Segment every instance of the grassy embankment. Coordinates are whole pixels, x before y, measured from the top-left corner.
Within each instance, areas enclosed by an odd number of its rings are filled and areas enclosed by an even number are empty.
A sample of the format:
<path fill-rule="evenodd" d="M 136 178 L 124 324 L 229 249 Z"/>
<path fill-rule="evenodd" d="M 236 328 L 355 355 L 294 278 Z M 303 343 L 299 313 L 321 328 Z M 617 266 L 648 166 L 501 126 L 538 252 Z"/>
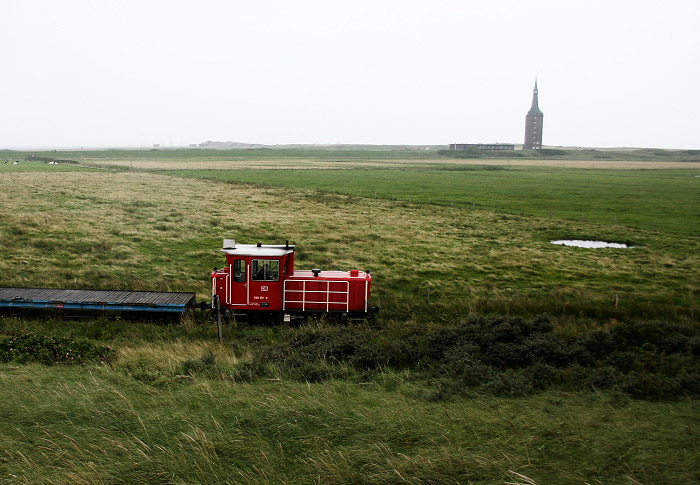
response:
<path fill-rule="evenodd" d="M 115 322 L 69 322 L 2 319 L 0 333 L 9 336 L 34 331 L 49 335 L 87 338 L 117 348 L 113 366 L 79 368 L 0 364 L 3 389 L 0 479 L 10 481 L 163 481 L 442 482 L 524 481 L 511 470 L 541 482 L 673 483 L 697 481 L 697 406 L 694 400 L 669 403 L 631 400 L 625 390 L 600 393 L 568 390 L 565 369 L 543 362 L 500 363 L 487 361 L 477 348 L 470 354 L 448 352 L 402 366 L 366 352 L 386 349 L 371 342 L 406 342 L 396 355 L 420 348 L 421 339 L 406 339 L 408 330 L 431 336 L 474 325 L 465 316 L 492 311 L 530 317 L 545 310 L 553 314 L 555 333 L 543 330 L 526 337 L 516 319 L 494 328 L 494 345 L 523 352 L 558 344 L 565 347 L 550 354 L 579 360 L 583 341 L 575 336 L 590 328 L 619 328 L 628 346 L 601 356 L 582 378 L 590 386 L 617 389 L 616 378 L 629 384 L 628 366 L 658 380 L 694 355 L 694 347 L 674 353 L 686 340 L 674 328 L 697 328 L 697 239 L 651 231 L 450 207 L 440 207 L 279 188 L 228 184 L 139 173 L 57 174 L 19 173 L 0 177 L 0 285 L 196 290 L 201 298 L 208 294 L 207 272 L 222 259 L 216 252 L 224 235 L 246 242 L 290 240 L 299 244 L 299 267 L 372 268 L 376 298 L 384 313 L 378 329 L 286 328 L 228 328 L 224 347 L 213 342 L 213 328 L 199 325 L 161 326 Z M 641 243 L 635 250 L 594 252 L 548 245 L 549 238 L 580 235 Z M 495 376 L 487 385 L 448 390 L 477 371 Z M 533 369 L 554 373 L 548 392 L 530 388 Z M 621 325 L 651 318 L 671 319 L 681 327 Z M 626 330 L 650 329 L 657 340 L 632 343 Z M 276 362 L 260 360 L 277 349 L 291 352 Z M 310 363 L 307 370 L 290 361 L 296 351 Z M 495 397 L 499 390 L 535 395 L 517 398 Z M 460 354 L 468 363 L 449 367 Z M 614 293 L 621 297 L 617 309 L 609 299 Z"/>

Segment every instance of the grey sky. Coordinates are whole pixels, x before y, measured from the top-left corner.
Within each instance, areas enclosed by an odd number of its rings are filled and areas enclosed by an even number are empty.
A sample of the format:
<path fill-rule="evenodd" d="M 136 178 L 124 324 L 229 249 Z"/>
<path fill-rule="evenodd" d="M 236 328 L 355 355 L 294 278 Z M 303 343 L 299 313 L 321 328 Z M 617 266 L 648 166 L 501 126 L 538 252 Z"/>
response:
<path fill-rule="evenodd" d="M 453 142 L 523 142 L 525 113 L 529 110 L 535 75 L 540 85 L 540 106 L 544 114 L 544 145 L 700 148 L 700 58 L 699 1 L 495 1 L 362 1 L 299 0 L 293 1 L 26 1 L 0 0 L 0 47 L 2 54 L 0 148 L 180 145 L 210 140 L 274 144 L 301 143 L 446 144 Z"/>

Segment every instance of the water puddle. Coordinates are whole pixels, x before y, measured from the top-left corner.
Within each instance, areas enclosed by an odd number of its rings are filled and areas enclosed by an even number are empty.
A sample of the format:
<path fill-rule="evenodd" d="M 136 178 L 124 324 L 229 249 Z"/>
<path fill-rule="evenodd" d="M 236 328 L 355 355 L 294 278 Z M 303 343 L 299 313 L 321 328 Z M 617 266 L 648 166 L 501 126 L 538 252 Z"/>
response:
<path fill-rule="evenodd" d="M 604 241 L 584 240 L 551 240 L 550 243 L 560 245 L 585 248 L 630 248 L 635 247 L 624 243 L 617 243 Z"/>

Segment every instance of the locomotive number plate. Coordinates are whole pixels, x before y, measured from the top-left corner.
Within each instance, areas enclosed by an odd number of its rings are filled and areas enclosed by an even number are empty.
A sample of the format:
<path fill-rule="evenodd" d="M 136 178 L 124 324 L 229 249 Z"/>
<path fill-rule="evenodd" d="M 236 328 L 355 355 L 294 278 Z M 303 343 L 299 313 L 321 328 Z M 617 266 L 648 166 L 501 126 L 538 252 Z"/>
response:
<path fill-rule="evenodd" d="M 268 286 L 261 286 L 261 291 L 267 292 L 268 290 Z"/>

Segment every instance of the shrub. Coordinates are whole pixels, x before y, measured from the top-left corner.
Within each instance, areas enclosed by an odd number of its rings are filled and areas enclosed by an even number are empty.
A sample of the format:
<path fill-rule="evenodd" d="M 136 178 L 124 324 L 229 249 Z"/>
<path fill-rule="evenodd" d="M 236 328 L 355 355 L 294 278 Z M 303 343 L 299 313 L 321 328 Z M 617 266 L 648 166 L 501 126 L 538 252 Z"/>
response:
<path fill-rule="evenodd" d="M 198 359 L 194 359 L 183 361 L 179 369 L 179 373 L 185 375 L 195 375 L 199 374 L 206 375 L 212 375 L 219 372 L 219 370 L 215 362 L 215 355 L 210 351 Z"/>
<path fill-rule="evenodd" d="M 609 332 L 602 330 L 594 330 L 582 335 L 578 338 L 579 352 L 578 359 L 581 364 L 586 365 L 592 365 L 595 361 L 605 357 L 614 351 L 616 345 L 614 337 Z"/>
<path fill-rule="evenodd" d="M 614 368 L 609 366 L 594 368 L 586 380 L 586 384 L 593 389 L 616 389 L 621 381 L 623 376 L 621 372 Z"/>
<path fill-rule="evenodd" d="M 497 395 L 507 397 L 523 397 L 532 394 L 534 390 L 531 378 L 526 373 L 508 370 L 497 375 L 486 387 L 486 389 Z"/>
<path fill-rule="evenodd" d="M 686 339 L 693 334 L 697 334 L 697 330 L 691 328 L 664 322 L 654 322 L 650 323 L 642 322 L 627 322 L 619 325 L 613 328 L 611 333 L 615 340 L 617 347 L 621 348 L 638 347 L 648 344 L 659 346 L 665 341 L 670 345 L 680 337 L 685 337 Z"/>
<path fill-rule="evenodd" d="M 445 351 L 441 363 L 447 373 L 457 376 L 461 376 L 468 372 L 477 364 L 481 362 L 483 358 L 479 347 L 473 344 L 467 343 L 454 346 Z"/>
<path fill-rule="evenodd" d="M 700 334 L 699 334 L 692 337 L 688 340 L 688 349 L 689 351 L 692 355 L 700 357 Z"/>
<path fill-rule="evenodd" d="M 696 328 L 664 323 L 624 323 L 610 330 L 593 330 L 573 339 L 554 334 L 550 320 L 545 314 L 531 320 L 505 315 L 483 315 L 444 325 L 383 329 L 360 327 L 332 327 L 316 326 L 284 330 L 275 345 L 263 343 L 262 339 L 248 339 L 254 356 L 252 362 L 238 367 L 236 380 L 247 381 L 271 375 L 312 382 L 352 376 L 353 380 L 372 379 L 382 370 L 409 371 L 413 377 L 425 381 L 427 386 L 440 386 L 427 394 L 439 400 L 448 394 L 467 394 L 472 388 L 507 396 L 521 396 L 556 386 L 570 390 L 595 389 L 619 390 L 633 397 L 653 399 L 675 399 L 679 396 L 700 396 L 700 384 L 694 384 L 689 376 L 700 375 L 700 337 Z"/>
<path fill-rule="evenodd" d="M 114 350 L 110 347 L 96 345 L 85 339 L 76 340 L 63 337 L 50 337 L 33 333 L 29 333 L 24 335 L 8 339 L 0 343 L 0 361 L 5 362 L 13 361 L 21 364 L 34 362 L 49 365 L 61 364 L 84 365 L 93 363 L 108 364 L 115 356 Z"/>
<path fill-rule="evenodd" d="M 497 373 L 493 368 L 487 365 L 479 363 L 475 363 L 464 367 L 458 375 L 458 382 L 460 382 L 463 387 L 470 388 L 475 388 L 481 386 L 490 382 Z"/>
<path fill-rule="evenodd" d="M 522 342 L 522 348 L 525 361 L 529 364 L 547 364 L 559 367 L 565 366 L 569 364 L 574 360 L 576 349 L 564 341 L 559 336 L 549 333 L 538 333 L 530 336 Z"/>
<path fill-rule="evenodd" d="M 559 379 L 560 374 L 557 368 L 546 364 L 538 363 L 529 368 L 530 379 L 532 383 L 533 388 L 539 390 L 543 390 L 547 389 L 557 382 Z"/>
<path fill-rule="evenodd" d="M 238 365 L 234 374 L 233 377 L 236 382 L 252 382 L 262 375 L 261 370 L 257 364 L 252 362 L 243 362 Z"/>

